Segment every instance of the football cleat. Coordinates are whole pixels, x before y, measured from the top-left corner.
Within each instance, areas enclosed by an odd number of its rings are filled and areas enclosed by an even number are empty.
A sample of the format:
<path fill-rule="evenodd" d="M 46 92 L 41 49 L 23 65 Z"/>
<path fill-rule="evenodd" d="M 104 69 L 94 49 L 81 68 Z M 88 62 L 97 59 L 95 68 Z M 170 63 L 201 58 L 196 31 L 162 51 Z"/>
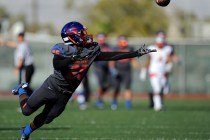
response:
<path fill-rule="evenodd" d="M 96 103 L 96 107 L 100 109 L 104 108 L 104 102 L 101 100 L 97 100 Z"/>
<path fill-rule="evenodd" d="M 126 110 L 127 108 L 128 110 L 132 108 L 132 104 L 131 100 L 127 100 L 125 103 Z"/>
<path fill-rule="evenodd" d="M 21 94 L 26 93 L 26 90 L 28 86 L 28 83 L 21 83 L 21 84 L 17 86 L 12 89 L 12 93 L 15 95 L 20 95 L 18 94 L 23 95 Z"/>
<path fill-rule="evenodd" d="M 85 103 L 83 103 L 79 105 L 79 109 L 82 110 L 86 110 L 87 108 L 87 104 Z"/>
<path fill-rule="evenodd" d="M 117 100 L 113 100 L 111 105 L 111 109 L 114 110 L 116 110 L 118 106 L 117 105 Z"/>
<path fill-rule="evenodd" d="M 21 127 L 20 130 L 21 136 L 21 140 L 29 140 L 29 135 L 25 135 L 24 132 L 25 127 Z"/>

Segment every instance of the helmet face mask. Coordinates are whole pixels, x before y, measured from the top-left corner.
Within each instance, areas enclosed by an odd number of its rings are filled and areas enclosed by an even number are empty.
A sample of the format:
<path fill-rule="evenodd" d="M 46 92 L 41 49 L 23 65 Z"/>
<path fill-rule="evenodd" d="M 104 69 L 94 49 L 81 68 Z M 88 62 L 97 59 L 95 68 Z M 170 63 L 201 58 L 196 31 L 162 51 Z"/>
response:
<path fill-rule="evenodd" d="M 87 28 L 83 26 L 83 25 L 78 22 L 70 22 L 65 25 L 64 26 L 61 31 L 61 36 L 65 44 L 68 45 L 72 44 L 76 45 L 80 47 L 85 47 L 87 45 L 92 43 L 93 42 L 93 38 L 92 35 L 88 35 L 87 30 Z"/>

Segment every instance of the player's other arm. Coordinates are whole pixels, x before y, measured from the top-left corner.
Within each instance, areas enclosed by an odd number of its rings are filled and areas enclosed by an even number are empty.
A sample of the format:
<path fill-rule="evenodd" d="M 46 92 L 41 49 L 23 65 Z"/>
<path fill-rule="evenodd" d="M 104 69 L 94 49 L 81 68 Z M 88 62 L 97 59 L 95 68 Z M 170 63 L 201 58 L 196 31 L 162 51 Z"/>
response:
<path fill-rule="evenodd" d="M 166 65 L 165 70 L 166 68 L 166 73 L 170 73 L 172 71 L 173 63 L 173 53 L 170 53 L 167 57 Z"/>
<path fill-rule="evenodd" d="M 54 55 L 53 62 L 53 67 L 58 70 L 63 68 L 69 66 L 69 64 L 73 63 L 75 61 L 74 57 L 64 57 L 60 55 Z"/>
<path fill-rule="evenodd" d="M 26 49 L 24 46 L 22 46 L 18 48 L 16 54 L 17 52 L 16 58 L 15 56 L 16 61 L 15 70 L 14 71 L 16 75 L 17 75 L 22 68 L 23 68 L 24 64 L 24 60 Z"/>
<path fill-rule="evenodd" d="M 151 58 L 151 56 L 148 56 L 145 62 L 144 67 L 147 71 L 148 69 L 150 64 Z"/>
<path fill-rule="evenodd" d="M 147 54 L 151 52 L 156 52 L 156 50 L 147 49 L 143 48 L 138 49 L 140 50 L 129 52 L 102 52 L 98 55 L 94 61 L 114 61 L 124 59 L 130 58 L 139 57 L 143 55 Z"/>
<path fill-rule="evenodd" d="M 24 61 L 22 58 L 18 58 L 16 66 L 14 70 L 15 75 L 19 75 L 18 74 L 21 69 L 22 67 L 23 69 L 23 65 Z"/>
<path fill-rule="evenodd" d="M 69 66 L 69 64 L 73 63 L 76 59 L 75 57 L 77 56 L 72 53 L 69 53 L 68 57 L 64 52 L 62 46 L 59 44 L 57 44 L 52 48 L 51 53 L 54 55 L 53 60 L 53 67 L 58 70 Z"/>
<path fill-rule="evenodd" d="M 17 47 L 17 43 L 14 41 L 10 41 L 0 40 L 0 46 L 4 46 L 12 48 L 16 48 Z"/>
<path fill-rule="evenodd" d="M 140 80 L 145 81 L 146 79 L 147 72 L 151 61 L 151 56 L 149 55 L 146 60 L 144 65 L 141 69 L 139 75 Z"/>

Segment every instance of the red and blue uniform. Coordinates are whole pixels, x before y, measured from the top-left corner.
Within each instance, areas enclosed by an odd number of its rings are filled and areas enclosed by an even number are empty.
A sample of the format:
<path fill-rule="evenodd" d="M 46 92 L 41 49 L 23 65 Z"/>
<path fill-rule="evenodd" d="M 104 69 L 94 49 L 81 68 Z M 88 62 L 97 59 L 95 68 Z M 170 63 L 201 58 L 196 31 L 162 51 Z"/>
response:
<path fill-rule="evenodd" d="M 123 82 L 124 82 L 125 86 L 125 89 L 129 89 L 131 88 L 132 80 L 132 66 L 131 61 L 133 60 L 129 59 L 124 59 L 116 61 L 115 66 L 115 67 L 118 72 L 118 74 L 115 80 L 116 80 L 115 87 L 115 92 L 119 92 L 120 91 L 120 87 Z M 133 51 L 133 48 L 128 46 L 124 48 L 117 47 L 115 50 L 115 51 L 120 52 L 129 52 Z"/>
<path fill-rule="evenodd" d="M 95 62 L 95 70 L 99 85 L 102 89 L 103 91 L 107 91 L 105 90 L 109 89 L 107 88 L 111 86 L 111 82 L 110 81 L 111 76 L 108 63 L 107 61 L 97 61 L 99 62 Z M 101 49 L 101 52 L 112 52 L 112 50 L 107 43 L 102 44 L 104 45 L 100 45 Z"/>

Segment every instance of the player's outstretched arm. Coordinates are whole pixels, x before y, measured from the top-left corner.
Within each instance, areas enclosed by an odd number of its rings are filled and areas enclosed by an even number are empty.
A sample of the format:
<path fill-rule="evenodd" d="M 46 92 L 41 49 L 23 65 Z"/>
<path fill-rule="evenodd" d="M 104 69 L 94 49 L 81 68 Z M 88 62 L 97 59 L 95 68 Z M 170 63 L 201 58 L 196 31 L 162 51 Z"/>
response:
<path fill-rule="evenodd" d="M 98 55 L 94 61 L 115 61 L 117 60 L 130 58 L 139 57 L 152 52 L 156 52 L 156 50 L 154 49 L 147 49 L 143 47 L 139 48 L 138 50 L 130 52 L 102 52 Z"/>

